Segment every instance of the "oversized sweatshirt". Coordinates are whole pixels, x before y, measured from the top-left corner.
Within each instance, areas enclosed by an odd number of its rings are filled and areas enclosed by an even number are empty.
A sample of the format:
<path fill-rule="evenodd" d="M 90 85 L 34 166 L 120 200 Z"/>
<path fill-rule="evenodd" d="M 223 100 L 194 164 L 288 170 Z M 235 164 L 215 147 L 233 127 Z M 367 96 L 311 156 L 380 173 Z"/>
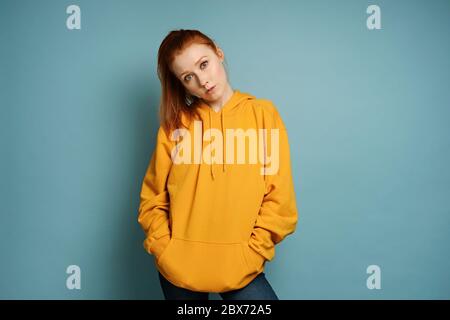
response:
<path fill-rule="evenodd" d="M 222 292 L 239 289 L 245 286 L 264 270 L 266 261 L 271 261 L 275 255 L 275 246 L 296 229 L 298 215 L 293 180 L 291 172 L 290 151 L 287 130 L 274 104 L 270 100 L 257 98 L 250 94 L 235 90 L 230 98 L 217 113 L 203 101 L 197 108 L 201 118 L 187 123 L 189 129 L 181 128 L 166 133 L 160 125 L 157 135 L 156 144 L 142 184 L 138 220 L 146 235 L 143 245 L 147 252 L 154 256 L 157 269 L 165 278 L 176 286 L 199 292 Z"/>

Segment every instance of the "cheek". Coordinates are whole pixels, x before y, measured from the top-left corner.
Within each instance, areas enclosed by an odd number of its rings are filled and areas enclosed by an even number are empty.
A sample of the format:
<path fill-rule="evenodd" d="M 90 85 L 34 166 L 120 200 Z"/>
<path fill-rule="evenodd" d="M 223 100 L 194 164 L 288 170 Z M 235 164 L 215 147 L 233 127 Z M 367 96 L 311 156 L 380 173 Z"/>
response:
<path fill-rule="evenodd" d="M 192 79 L 188 82 L 184 82 L 183 85 L 186 90 L 193 92 L 195 92 L 197 88 L 196 81 L 194 78 L 190 78 Z"/>
<path fill-rule="evenodd" d="M 224 79 L 225 77 L 225 73 L 223 68 L 221 64 L 217 64 L 216 66 L 215 64 L 214 73 L 215 77 L 219 79 Z"/>

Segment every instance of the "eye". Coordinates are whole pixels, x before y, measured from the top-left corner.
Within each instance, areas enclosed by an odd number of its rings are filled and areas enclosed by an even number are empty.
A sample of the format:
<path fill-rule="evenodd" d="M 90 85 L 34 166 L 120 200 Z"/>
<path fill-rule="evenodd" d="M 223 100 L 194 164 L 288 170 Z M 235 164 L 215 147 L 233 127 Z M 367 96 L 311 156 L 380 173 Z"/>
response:
<path fill-rule="evenodd" d="M 202 62 L 200 66 L 201 69 L 203 69 L 205 68 L 207 64 L 208 64 L 208 60 L 206 60 Z M 185 81 L 189 81 L 190 79 L 191 74 L 187 75 L 184 79 Z M 201 67 L 204 66 L 205 66 L 204 68 Z"/>

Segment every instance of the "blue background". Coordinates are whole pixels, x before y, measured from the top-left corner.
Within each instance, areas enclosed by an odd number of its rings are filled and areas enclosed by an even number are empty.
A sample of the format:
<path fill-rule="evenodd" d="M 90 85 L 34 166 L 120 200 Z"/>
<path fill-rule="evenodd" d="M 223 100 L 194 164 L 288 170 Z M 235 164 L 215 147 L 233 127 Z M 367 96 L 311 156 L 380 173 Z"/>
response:
<path fill-rule="evenodd" d="M 160 42 L 172 28 L 198 29 L 213 38 L 224 51 L 232 87 L 275 102 L 289 132 L 294 180 L 300 219 L 297 231 L 278 245 L 275 259 L 266 265 L 266 276 L 281 299 L 450 299 L 450 175 L 449 171 L 450 45 L 450 1 L 197 1 L 2 1 L 0 5 L 1 166 L 0 267 L 0 299 L 163 299 L 153 259 L 142 247 L 144 235 L 137 222 L 140 186 L 154 147 L 158 124 L 159 82 L 156 72 L 156 56 Z M 81 267 L 81 290 L 66 289 L 66 268 L 73 264 Z M 66 29 L 67 7 L 73 3 L 81 7 L 81 30 Z M 372 3 L 381 7 L 381 30 L 368 30 L 366 8 Z M 381 290 L 369 290 L 366 285 L 368 265 L 381 267 Z M 220 299 L 216 293 L 210 299 Z"/>

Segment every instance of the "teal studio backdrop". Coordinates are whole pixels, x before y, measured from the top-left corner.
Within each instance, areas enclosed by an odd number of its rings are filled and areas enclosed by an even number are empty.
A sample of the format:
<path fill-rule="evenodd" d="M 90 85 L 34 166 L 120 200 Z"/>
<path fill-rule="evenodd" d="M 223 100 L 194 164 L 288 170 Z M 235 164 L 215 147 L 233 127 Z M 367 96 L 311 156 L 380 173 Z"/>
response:
<path fill-rule="evenodd" d="M 298 229 L 277 246 L 275 259 L 266 264 L 265 274 L 281 299 L 450 299 L 450 151 L 450 89 L 450 1 L 255 1 L 99 1 L 0 1 L 1 160 L 0 289 L 1 299 L 163 299 L 153 258 L 143 248 L 144 235 L 137 221 L 140 187 L 155 144 L 160 86 L 156 71 L 156 56 L 160 42 L 171 29 L 198 29 L 213 38 L 224 50 L 232 87 L 273 101 L 285 122 L 289 136 L 299 216 Z M 81 9 L 81 29 L 67 29 L 67 7 L 74 4 Z M 79 266 L 81 289 L 67 288 L 68 266 Z M 379 6 L 381 29 L 368 29 L 369 5 Z M 371 289 L 372 266 L 377 266 L 378 288 Z M 219 294 L 212 294 L 210 299 L 220 299 Z"/>

